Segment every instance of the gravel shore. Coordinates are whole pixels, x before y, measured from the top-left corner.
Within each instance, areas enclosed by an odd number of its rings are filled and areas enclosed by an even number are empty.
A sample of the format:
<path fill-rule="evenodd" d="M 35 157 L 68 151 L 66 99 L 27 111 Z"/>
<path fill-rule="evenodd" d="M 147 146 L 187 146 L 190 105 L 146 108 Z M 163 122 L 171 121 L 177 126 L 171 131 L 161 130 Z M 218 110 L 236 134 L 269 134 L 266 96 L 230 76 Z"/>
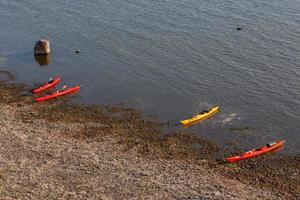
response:
<path fill-rule="evenodd" d="M 0 199 L 299 199 L 300 189 L 300 161 L 299 156 L 268 155 L 261 158 L 235 165 L 226 164 L 217 160 L 226 150 L 213 142 L 199 138 L 192 134 L 177 132 L 162 136 L 160 129 L 163 125 L 153 122 L 143 120 L 140 113 L 134 110 L 120 107 L 105 107 L 81 105 L 73 105 L 67 99 L 41 104 L 34 103 L 31 95 L 21 95 L 28 90 L 25 85 L 7 84 L 1 82 L 0 90 Z"/>

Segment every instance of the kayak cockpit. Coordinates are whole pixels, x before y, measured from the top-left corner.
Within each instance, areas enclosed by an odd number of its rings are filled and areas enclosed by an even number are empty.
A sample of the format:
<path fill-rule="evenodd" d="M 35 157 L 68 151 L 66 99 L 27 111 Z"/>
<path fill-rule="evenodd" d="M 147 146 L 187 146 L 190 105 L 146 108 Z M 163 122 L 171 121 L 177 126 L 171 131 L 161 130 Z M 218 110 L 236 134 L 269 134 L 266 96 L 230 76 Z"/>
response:
<path fill-rule="evenodd" d="M 269 143 L 265 146 L 270 147 L 271 147 L 275 145 L 276 143 L 277 142 L 273 142 Z"/>

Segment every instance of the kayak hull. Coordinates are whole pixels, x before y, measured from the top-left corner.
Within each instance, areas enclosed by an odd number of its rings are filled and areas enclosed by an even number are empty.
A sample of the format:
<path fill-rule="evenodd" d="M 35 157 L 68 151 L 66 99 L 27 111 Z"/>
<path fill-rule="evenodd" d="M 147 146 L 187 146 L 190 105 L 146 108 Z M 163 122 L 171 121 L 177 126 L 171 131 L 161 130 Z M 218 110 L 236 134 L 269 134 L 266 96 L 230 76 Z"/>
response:
<path fill-rule="evenodd" d="M 67 95 L 68 94 L 76 93 L 80 91 L 80 86 L 75 86 L 77 87 L 70 88 L 64 91 L 60 92 L 56 92 L 50 95 L 42 97 L 36 98 L 35 101 L 40 102 L 42 102 L 57 98 L 63 96 Z"/>
<path fill-rule="evenodd" d="M 61 78 L 59 77 L 55 79 L 51 82 L 48 82 L 42 86 L 38 88 L 33 90 L 32 92 L 35 94 L 38 94 L 50 89 L 53 89 L 55 87 L 61 82 Z"/>
<path fill-rule="evenodd" d="M 214 107 L 209 110 L 209 112 L 202 114 L 197 115 L 190 119 L 188 119 L 180 121 L 182 123 L 180 124 L 186 125 L 190 125 L 201 122 L 202 121 L 214 115 L 220 111 L 220 107 L 218 106 L 216 106 Z"/>
<path fill-rule="evenodd" d="M 241 155 L 236 156 L 227 158 L 226 159 L 227 162 L 232 163 L 237 162 L 243 160 L 254 158 L 271 152 L 276 152 L 282 150 L 284 146 L 285 141 L 284 140 L 280 140 L 280 141 L 275 142 L 275 144 L 271 146 L 265 146 L 258 149 L 253 149 Z"/>

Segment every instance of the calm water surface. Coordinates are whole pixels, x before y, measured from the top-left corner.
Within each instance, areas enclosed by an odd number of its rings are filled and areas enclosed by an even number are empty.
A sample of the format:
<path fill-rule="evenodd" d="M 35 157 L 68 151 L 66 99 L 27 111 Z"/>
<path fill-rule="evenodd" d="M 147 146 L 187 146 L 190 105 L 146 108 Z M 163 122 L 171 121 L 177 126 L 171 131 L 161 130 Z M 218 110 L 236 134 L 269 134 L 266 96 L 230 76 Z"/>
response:
<path fill-rule="evenodd" d="M 71 86 L 77 84 L 82 85 L 82 90 L 75 100 L 82 103 L 103 104 L 124 104 L 130 107 L 141 109 L 147 118 L 162 121 L 177 121 L 193 115 L 203 109 L 216 104 L 221 105 L 222 111 L 215 117 L 189 130 L 229 147 L 249 148 L 259 146 L 267 142 L 283 138 L 287 140 L 286 153 L 300 153 L 300 129 L 300 2 L 295 0 L 230 0 L 226 1 L 210 0 L 94 0 L 85 1 L 81 0 L 52 1 L 40 0 L 0 0 L 0 69 L 12 71 L 17 77 L 17 82 L 24 82 L 31 85 L 59 75 Z M 50 38 L 52 47 L 51 61 L 48 66 L 40 66 L 33 57 L 33 45 L 41 37 Z M 250 127 L 245 131 L 232 131 L 231 127 Z M 75 53 L 75 49 L 80 49 L 80 54 Z M 236 27 L 241 27 L 242 31 L 237 31 Z"/>

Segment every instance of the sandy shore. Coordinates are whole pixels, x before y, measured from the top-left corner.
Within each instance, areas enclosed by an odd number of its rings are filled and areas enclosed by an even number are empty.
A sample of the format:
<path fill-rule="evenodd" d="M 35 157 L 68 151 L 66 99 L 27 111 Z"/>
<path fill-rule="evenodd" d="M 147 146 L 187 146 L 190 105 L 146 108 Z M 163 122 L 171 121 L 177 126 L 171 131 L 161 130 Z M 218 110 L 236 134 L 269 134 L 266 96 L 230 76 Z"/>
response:
<path fill-rule="evenodd" d="M 204 140 L 191 134 L 186 134 L 179 132 L 162 137 L 160 133 L 161 124 L 143 120 L 139 112 L 131 109 L 116 107 L 104 107 L 77 105 L 72 105 L 67 99 L 41 104 L 34 103 L 31 95 L 21 95 L 29 89 L 22 85 L 5 84 L 1 82 L 0 90 L 0 199 L 299 199 L 300 189 L 300 156 L 267 155 L 261 158 L 234 165 L 229 165 L 218 161 L 227 150 L 210 141 Z"/>

